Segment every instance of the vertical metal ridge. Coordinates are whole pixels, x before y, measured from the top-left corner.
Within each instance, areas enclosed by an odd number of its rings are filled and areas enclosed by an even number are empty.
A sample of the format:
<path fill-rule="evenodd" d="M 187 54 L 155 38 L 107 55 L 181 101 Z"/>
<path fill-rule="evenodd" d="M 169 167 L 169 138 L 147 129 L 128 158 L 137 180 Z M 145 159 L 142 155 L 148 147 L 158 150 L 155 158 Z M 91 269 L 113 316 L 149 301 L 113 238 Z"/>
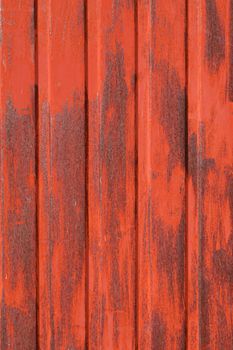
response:
<path fill-rule="evenodd" d="M 35 210 L 36 210 L 35 214 L 36 238 L 35 236 L 36 252 L 36 267 L 35 265 L 36 273 L 36 348 L 38 349 L 40 348 L 39 333 L 39 119 L 38 121 L 39 115 L 39 100 L 38 79 L 39 75 L 38 58 L 38 0 L 34 0 L 34 51 L 35 73 L 35 81 L 34 92 L 35 108 L 34 112 L 35 124 Z"/>
<path fill-rule="evenodd" d="M 139 321 L 138 316 L 138 310 L 139 310 L 138 306 L 139 300 L 138 301 L 139 275 L 138 277 L 139 270 L 139 255 L 138 236 L 139 232 L 138 227 L 138 0 L 135 0 L 135 16 L 134 21 L 135 31 L 134 35 L 135 45 L 135 112 L 134 110 L 135 116 L 135 173 L 135 349 L 137 350 L 139 342 L 138 337 L 139 339 L 138 328 L 139 328 L 138 321 Z"/>
<path fill-rule="evenodd" d="M 189 258 L 188 254 L 189 254 L 188 246 L 189 226 L 189 217 L 188 213 L 189 203 L 189 190 L 188 186 L 189 172 L 189 127 L 188 119 L 189 117 L 188 100 L 188 93 L 189 89 L 188 88 L 189 84 L 188 71 L 188 65 L 189 57 L 188 53 L 189 21 L 188 22 L 189 16 L 188 5 L 189 1 L 185 0 L 185 133 L 184 137 L 185 157 L 185 238 L 184 236 L 185 242 L 185 254 L 184 258 L 185 262 L 185 280 L 184 278 L 185 284 L 185 341 L 186 347 L 188 350 L 188 329 L 189 307 L 189 299 L 188 295 L 189 287 L 189 275 L 188 264 Z"/>
<path fill-rule="evenodd" d="M 89 197 L 88 199 L 89 193 L 88 189 L 89 183 L 89 112 L 88 89 L 88 0 L 84 0 L 84 52 L 85 80 L 85 87 L 84 85 L 85 93 L 85 218 L 86 224 L 85 247 L 85 348 L 88 349 L 89 347 Z"/>

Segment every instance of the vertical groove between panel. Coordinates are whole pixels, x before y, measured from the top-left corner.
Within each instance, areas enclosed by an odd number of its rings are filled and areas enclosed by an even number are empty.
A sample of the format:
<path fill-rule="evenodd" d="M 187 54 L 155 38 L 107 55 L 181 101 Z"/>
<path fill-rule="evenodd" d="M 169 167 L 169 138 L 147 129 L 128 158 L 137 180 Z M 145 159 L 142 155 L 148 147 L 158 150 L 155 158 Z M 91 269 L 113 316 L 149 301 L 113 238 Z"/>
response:
<path fill-rule="evenodd" d="M 35 265 L 36 271 L 36 321 L 36 348 L 39 349 L 39 119 L 38 121 L 39 115 L 39 95 L 38 78 L 39 74 L 38 59 L 38 0 L 34 0 L 34 51 L 35 73 L 35 89 L 34 93 L 35 105 L 35 116 L 34 114 L 35 120 L 35 203 L 35 207 L 36 211 L 35 215 L 36 235 L 35 239 L 36 241 L 36 267 Z"/>
<path fill-rule="evenodd" d="M 189 202 L 188 189 L 189 167 L 189 146 L 188 139 L 189 141 L 188 122 L 188 64 L 188 35 L 189 31 L 188 14 L 188 1 L 190 0 L 185 0 L 185 132 L 184 138 L 185 146 L 185 238 L 184 236 L 185 242 L 185 250 L 184 254 L 185 254 L 184 258 L 185 262 L 185 280 L 184 278 L 185 284 L 185 342 L 187 350 L 188 348 L 188 335 L 189 301 L 188 295 L 189 285 L 188 254 L 189 253 L 188 248 L 189 224 L 189 217 L 188 212 Z"/>
<path fill-rule="evenodd" d="M 1 277 L 0 275 L 1 281 L 1 292 L 0 321 L 1 319 L 0 328 L 1 332 L 0 341 L 0 345 L 3 349 L 3 340 L 4 338 L 3 333 L 3 329 L 4 321 L 3 323 L 4 315 L 4 290 L 3 286 L 4 264 L 4 220 L 3 222 L 4 216 L 3 208 L 4 206 L 4 185 L 3 162 L 4 157 L 3 146 L 3 103 L 2 98 L 3 100 L 2 91 L 2 64 L 0 64 L 0 113 L 1 111 L 0 120 L 0 153 L 0 185 L 1 183 L 0 193 L 1 199 L 0 197 L 1 205 L 0 209 L 1 219 L 1 238 L 0 236 L 1 242 Z M 2 30 L 2 0 L 0 0 L 0 40 L 1 38 L 0 47 L 0 58 L 2 63 L 2 39 L 3 35 Z"/>
<path fill-rule="evenodd" d="M 88 0 L 84 0 L 84 54 L 85 76 L 85 120 L 85 214 L 86 218 L 85 253 L 85 340 L 85 346 L 87 350 L 89 347 L 89 213 L 88 202 L 89 204 L 88 197 L 89 193 L 88 188 L 89 178 L 88 174 L 89 170 L 89 146 L 88 148 L 89 142 L 89 116 L 88 109 L 89 111 L 88 94 Z"/>
<path fill-rule="evenodd" d="M 135 17 L 134 21 L 135 31 L 135 39 L 134 37 L 135 43 L 135 349 L 138 350 L 138 309 L 139 311 L 138 304 L 139 300 L 138 299 L 138 290 L 139 286 L 138 273 L 138 262 L 139 264 L 138 257 L 139 257 L 138 250 L 138 0 L 135 0 Z"/>
<path fill-rule="evenodd" d="M 198 41 L 198 54 L 199 69 L 197 73 L 198 75 L 198 92 L 197 121 L 196 125 L 197 139 L 197 144 L 200 145 L 200 152 L 198 152 L 197 159 L 197 207 L 198 213 L 197 211 L 198 229 L 198 259 L 197 263 L 198 275 L 198 289 L 197 293 L 198 297 L 198 316 L 197 314 L 198 319 L 197 324 L 198 322 L 198 343 L 199 349 L 201 349 L 202 343 L 201 321 L 202 319 L 202 302 L 201 297 L 202 297 L 201 293 L 202 283 L 202 268 L 201 264 L 202 250 L 201 244 L 202 242 L 202 215 L 201 211 L 202 211 L 201 197 L 202 191 L 201 193 L 202 180 L 201 167 L 202 151 L 200 130 L 199 128 L 201 120 L 201 88 L 202 80 L 201 82 L 202 68 L 202 43 L 201 39 L 202 27 L 202 3 L 198 0 L 197 15 L 197 27 L 199 40 Z"/>

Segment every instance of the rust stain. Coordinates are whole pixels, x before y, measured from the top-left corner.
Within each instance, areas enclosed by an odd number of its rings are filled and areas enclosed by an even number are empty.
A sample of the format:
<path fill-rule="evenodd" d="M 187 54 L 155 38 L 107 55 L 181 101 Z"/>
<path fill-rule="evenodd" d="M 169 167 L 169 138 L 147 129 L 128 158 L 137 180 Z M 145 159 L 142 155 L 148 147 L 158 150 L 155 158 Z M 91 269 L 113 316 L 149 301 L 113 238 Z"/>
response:
<path fill-rule="evenodd" d="M 230 3 L 230 9 L 229 28 L 230 33 L 229 42 L 229 51 L 230 49 L 229 57 L 229 73 L 228 71 L 229 77 L 229 83 L 228 87 L 229 93 L 229 99 L 232 103 L 233 99 L 233 1 L 231 0 Z"/>
<path fill-rule="evenodd" d="M 206 18 L 206 44 L 205 49 L 207 61 L 210 69 L 213 72 L 219 69 L 220 64 L 224 61 L 225 55 L 225 35 L 223 27 L 218 10 L 216 0 L 205 0 Z"/>
<path fill-rule="evenodd" d="M 161 123 L 164 128 L 169 144 L 170 150 L 169 154 L 168 167 L 168 176 L 171 176 L 174 166 L 177 165 L 177 162 L 184 166 L 185 160 L 185 110 L 186 106 L 185 89 L 181 85 L 178 74 L 175 69 L 169 67 L 169 64 L 164 64 L 161 68 L 162 74 L 161 91 L 162 95 L 161 100 L 162 107 L 161 118 Z"/>
<path fill-rule="evenodd" d="M 0 106 L 0 174 L 1 195 L 0 208 L 0 349 L 41 350 L 125 349 L 130 350 L 232 349 L 233 340 L 232 306 L 233 262 L 233 143 L 232 139 L 233 63 L 233 1 L 213 0 L 193 1 L 175 0 L 72 0 L 10 1 L 2 0 L 0 12 L 1 101 Z"/>

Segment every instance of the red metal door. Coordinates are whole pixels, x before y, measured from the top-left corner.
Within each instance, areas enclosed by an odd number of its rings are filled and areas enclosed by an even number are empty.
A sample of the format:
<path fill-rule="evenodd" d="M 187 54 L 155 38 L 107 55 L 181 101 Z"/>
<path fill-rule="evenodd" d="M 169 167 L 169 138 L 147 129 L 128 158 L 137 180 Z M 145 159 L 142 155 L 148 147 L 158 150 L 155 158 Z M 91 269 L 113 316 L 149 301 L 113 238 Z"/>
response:
<path fill-rule="evenodd" d="M 233 288 L 233 118 L 233 5 L 232 0 L 21 0 L 1 0 L 0 5 L 0 112 L 0 199 L 0 349 L 27 350 L 129 349 L 150 350 L 178 349 L 233 349 Z"/>

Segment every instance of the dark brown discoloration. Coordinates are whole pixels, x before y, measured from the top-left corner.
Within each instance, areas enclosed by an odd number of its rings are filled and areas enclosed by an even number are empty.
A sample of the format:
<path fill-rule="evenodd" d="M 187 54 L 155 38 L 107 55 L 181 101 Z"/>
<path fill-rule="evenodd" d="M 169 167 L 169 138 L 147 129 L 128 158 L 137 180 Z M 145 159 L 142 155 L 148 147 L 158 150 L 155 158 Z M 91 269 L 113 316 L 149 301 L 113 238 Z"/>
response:
<path fill-rule="evenodd" d="M 199 250 L 198 254 L 199 264 L 199 279 L 198 283 L 199 293 L 199 310 L 200 314 L 199 318 L 200 328 L 200 339 L 202 345 L 208 345 L 210 340 L 209 313 L 210 304 L 211 286 L 210 282 L 206 275 L 205 266 L 205 260 L 206 248 L 208 247 L 207 240 L 205 232 L 206 230 L 205 225 L 206 227 L 205 205 L 204 200 L 206 192 L 208 173 L 211 171 L 215 171 L 215 160 L 211 158 L 206 158 L 206 129 L 204 124 L 200 122 L 199 129 L 200 139 L 200 143 L 197 148 L 197 167 L 198 179 L 197 188 L 199 201 L 198 202 L 198 220 L 199 224 L 198 228 L 199 242 Z"/>
<path fill-rule="evenodd" d="M 206 36 L 205 53 L 210 71 L 216 72 L 219 68 L 220 64 L 221 64 L 225 57 L 225 38 L 222 24 L 219 15 L 216 3 L 216 0 L 205 0 L 206 8 Z"/>
<path fill-rule="evenodd" d="M 217 309 L 217 321 L 220 326 L 218 329 L 217 337 L 216 342 L 219 349 L 231 349 L 232 345 L 233 334 L 233 330 L 228 327 L 227 319 L 225 311 L 222 307 L 222 306 L 218 305 L 220 306 Z"/>
<path fill-rule="evenodd" d="M 187 338 L 187 325 L 186 323 L 187 321 L 188 320 L 184 319 L 181 330 L 181 332 L 176 335 L 177 340 L 177 344 L 178 344 L 180 350 L 186 350 L 187 348 L 186 344 Z"/>
<path fill-rule="evenodd" d="M 231 233 L 227 243 L 226 249 L 222 248 L 219 248 L 221 249 L 215 251 L 213 255 L 213 261 L 215 269 L 216 274 L 218 278 L 221 282 L 233 283 L 233 175 L 229 174 L 227 174 L 227 185 L 226 192 L 229 203 L 230 210 L 231 226 Z"/>
<path fill-rule="evenodd" d="M 111 200 L 111 204 L 107 211 L 106 229 L 109 236 L 109 241 L 111 252 L 112 280 L 110 285 L 112 306 L 117 309 L 122 307 L 123 291 L 120 285 L 119 264 L 118 265 L 120 251 L 119 250 L 119 244 L 122 233 L 120 227 L 120 215 L 124 215 L 126 200 L 126 190 L 125 186 L 126 180 L 126 114 L 127 98 L 128 94 L 127 87 L 125 80 L 124 63 L 124 53 L 122 48 L 118 46 L 115 54 L 113 53 L 108 53 L 106 59 L 106 76 L 104 82 L 104 87 L 102 103 L 102 124 L 101 137 L 102 145 L 101 153 L 106 167 L 107 195 Z"/>
<path fill-rule="evenodd" d="M 175 248 L 174 253 L 176 257 L 177 283 L 180 293 L 181 293 L 180 298 L 180 305 L 182 309 L 184 306 L 184 302 L 185 294 L 184 296 L 185 276 L 185 239 L 186 241 L 185 235 L 186 223 L 185 221 L 186 217 L 185 213 L 185 209 L 183 209 L 179 223 L 178 229 L 176 235 Z"/>
<path fill-rule="evenodd" d="M 156 312 L 154 311 L 152 315 L 152 319 L 151 324 L 152 328 L 151 332 L 152 336 L 151 343 L 151 349 L 154 350 L 163 350 L 168 348 L 168 342 L 167 344 L 168 337 L 167 330 L 168 332 L 167 326 L 163 319 L 162 315 L 160 315 Z M 179 345 L 178 349 L 182 350 L 186 349 L 185 338 L 185 322 L 182 328 L 181 332 L 179 333 L 174 334 L 172 343 L 174 347 Z"/>
<path fill-rule="evenodd" d="M 164 350 L 166 347 L 166 324 L 164 323 L 162 317 L 158 314 L 159 313 L 153 312 L 151 325 L 152 327 L 152 350 Z"/>
<path fill-rule="evenodd" d="M 198 231 L 198 284 L 199 314 L 199 320 L 198 318 L 200 333 L 200 346 L 209 346 L 211 331 L 209 321 L 212 282 L 208 273 L 208 265 L 205 259 L 208 246 L 208 238 L 206 230 L 206 223 L 207 219 L 206 215 L 205 200 L 208 188 L 208 174 L 211 172 L 216 172 L 216 164 L 214 158 L 207 158 L 206 131 L 206 126 L 202 121 L 198 126 L 199 137 L 197 141 L 197 133 L 192 133 L 189 137 L 188 152 L 188 174 L 191 178 L 196 198 L 195 204 L 197 209 Z"/>
<path fill-rule="evenodd" d="M 39 162 L 40 176 L 39 181 L 41 181 L 40 185 L 43 184 L 43 205 L 45 209 L 43 215 L 46 222 L 48 226 L 48 248 L 47 252 L 48 256 L 48 262 L 46 266 L 46 276 L 48 285 L 47 290 L 47 297 L 46 301 L 49 305 L 40 305 L 41 309 L 45 307 L 49 309 L 49 320 L 50 326 L 49 331 L 51 332 L 49 345 L 51 350 L 55 350 L 55 336 L 54 313 L 54 304 L 50 301 L 53 300 L 52 290 L 52 281 L 50 277 L 52 273 L 51 263 L 53 254 L 54 242 L 52 239 L 51 230 L 52 226 L 50 220 L 50 216 L 53 210 L 53 203 L 50 185 L 51 181 L 51 164 L 50 160 L 51 152 L 51 145 L 49 145 L 49 153 L 47 148 L 48 144 L 45 142 L 40 142 L 39 147 Z M 50 107 L 48 102 L 44 102 L 41 108 L 40 131 L 40 135 L 41 139 L 46 140 L 47 135 L 51 135 L 51 124 Z M 45 335 L 47 330 L 43 329 Z"/>
<path fill-rule="evenodd" d="M 56 243 L 60 242 L 62 248 L 59 254 L 59 261 L 62 261 L 62 268 L 56 278 L 60 280 L 61 287 L 59 300 L 61 311 L 61 315 L 59 324 L 55 323 L 55 344 L 62 344 L 67 343 L 70 348 L 74 348 L 75 344 L 72 333 L 73 324 L 69 317 L 73 312 L 74 302 L 76 295 L 77 289 L 81 282 L 84 271 L 85 249 L 85 185 L 85 126 L 84 111 L 77 108 L 83 104 L 75 95 L 72 109 L 65 106 L 62 112 L 52 117 L 53 128 L 52 151 L 52 159 L 51 157 L 52 171 L 51 176 L 60 188 L 58 192 L 52 188 L 50 221 L 51 219 L 51 236 L 52 242 Z M 51 279 L 51 298 L 56 292 L 55 287 L 54 274 L 53 269 L 49 278 Z M 52 256 L 56 253 L 55 245 L 53 245 Z M 51 303 L 57 303 L 57 301 L 52 299 Z M 62 331 L 66 324 L 66 332 Z"/>
<path fill-rule="evenodd" d="M 222 248 L 214 252 L 213 257 L 213 261 L 215 269 L 215 271 L 218 277 L 222 282 L 233 283 L 233 237 L 232 235 L 230 239 L 228 242 L 228 249 L 226 250 Z"/>
<path fill-rule="evenodd" d="M 12 101 L 9 98 L 6 108 L 6 121 L 5 125 L 6 131 L 6 148 L 9 191 L 11 207 L 8 211 L 7 215 L 8 231 L 8 253 L 11 259 L 12 265 L 12 273 L 17 275 L 17 270 L 20 265 L 24 272 L 25 282 L 29 288 L 35 281 L 35 276 L 32 276 L 31 268 L 35 263 L 35 232 L 35 192 L 28 186 L 27 182 L 30 175 L 34 168 L 35 148 L 35 132 L 30 115 L 19 115 L 13 105 Z M 11 281 L 13 288 L 17 281 L 14 277 Z"/>
<path fill-rule="evenodd" d="M 150 0 L 150 12 L 152 23 L 152 29 L 155 28 L 156 14 L 156 6 L 157 0 Z M 153 35 L 155 35 L 155 30 L 153 30 Z"/>
<path fill-rule="evenodd" d="M 117 0 L 106 4 L 104 11 L 100 5 L 100 12 L 104 14 L 104 21 L 97 24 L 103 34 L 101 40 L 102 53 L 104 57 L 101 65 L 98 69 L 99 77 L 91 76 L 92 82 L 97 80 L 98 84 L 91 84 L 92 98 L 89 105 L 89 154 L 91 161 L 89 172 L 90 190 L 89 194 L 96 207 L 90 206 L 90 272 L 90 303 L 91 307 L 90 316 L 89 346 L 100 348 L 133 348 L 135 342 L 134 321 L 134 267 L 135 263 L 134 246 L 135 242 L 134 221 L 134 160 L 134 119 L 135 62 L 134 39 L 134 2 Z M 131 36 L 130 44 L 126 43 L 126 31 Z"/>
<path fill-rule="evenodd" d="M 189 151 L 188 160 L 188 172 L 189 174 L 192 178 L 192 180 L 195 192 L 196 194 L 197 188 L 197 173 L 198 157 L 197 159 L 198 154 L 197 145 L 197 138 L 196 134 L 193 133 L 190 137 L 189 139 L 189 143 L 188 147 Z"/>
<path fill-rule="evenodd" d="M 230 30 L 230 49 L 229 66 L 229 88 L 228 86 L 229 92 L 229 99 L 232 103 L 233 101 L 233 0 L 230 0 L 230 24 L 229 22 Z"/>
<path fill-rule="evenodd" d="M 94 297 L 95 301 L 94 306 L 91 313 L 91 329 L 92 331 L 90 335 L 93 346 L 97 346 L 98 344 L 98 338 L 103 339 L 104 335 L 105 311 L 106 313 L 106 298 L 103 294 L 100 299 L 100 303 L 99 301 L 98 294 L 98 284 L 96 279 L 94 289 Z M 99 322 L 99 315 L 101 315 L 101 322 Z"/>
<path fill-rule="evenodd" d="M 32 47 L 35 45 L 35 39 L 37 34 L 36 30 L 37 32 L 37 17 L 36 8 L 34 8 L 33 10 L 32 8 L 31 14 L 31 18 L 29 24 L 30 26 L 28 31 L 30 34 L 30 40 Z"/>
<path fill-rule="evenodd" d="M 36 329 L 36 304 L 35 300 L 36 282 L 36 277 L 35 273 L 36 267 L 36 245 L 35 241 L 36 233 L 36 223 L 35 219 L 36 215 L 35 194 L 35 128 L 34 121 L 29 112 L 24 115 L 20 115 L 16 109 L 10 97 L 6 104 L 6 109 L 4 121 L 4 131 L 3 135 L 4 145 L 4 205 L 5 210 L 3 219 L 4 225 L 4 254 L 5 260 L 2 273 L 7 279 L 3 286 L 5 295 L 2 306 L 2 328 L 1 341 L 4 348 L 11 344 L 13 348 L 22 349 L 35 349 Z M 21 292 L 25 301 L 23 310 L 8 305 L 6 300 L 9 300 L 10 289 L 16 289 L 20 282 L 21 288 Z"/>
<path fill-rule="evenodd" d="M 106 69 L 106 75 L 104 83 L 104 87 L 102 105 L 102 120 L 103 120 L 101 133 L 102 147 L 102 151 L 104 159 L 105 160 L 109 177 L 108 180 L 109 185 L 108 186 L 109 193 L 110 195 L 116 184 L 124 183 L 125 175 L 126 160 L 125 157 L 126 150 L 125 141 L 125 137 L 126 109 L 128 92 L 125 80 L 124 63 L 124 55 L 123 50 L 119 45 L 115 54 L 108 53 L 106 59 L 107 66 Z M 121 191 L 117 191 L 115 195 L 125 194 L 124 187 Z M 117 198 L 116 203 L 122 203 L 121 198 Z M 123 204 L 126 202 L 123 199 Z"/>
<path fill-rule="evenodd" d="M 181 80 L 179 72 L 165 61 L 161 61 L 149 66 L 154 70 L 159 82 L 156 99 L 156 104 L 152 103 L 153 108 L 152 121 L 157 118 L 162 129 L 164 143 L 168 146 L 168 155 L 160 153 L 161 161 L 163 165 L 165 160 L 167 165 L 158 166 L 158 174 L 154 173 L 157 169 L 154 167 L 153 177 L 156 184 L 156 178 L 162 177 L 161 185 L 168 189 L 171 183 L 174 169 L 179 166 L 180 175 L 177 176 L 177 186 L 179 186 L 180 195 L 179 199 L 171 199 L 172 203 L 179 203 L 179 210 L 177 207 L 175 216 L 173 210 L 173 205 L 169 203 L 167 210 L 165 209 L 163 215 L 158 215 L 159 210 L 157 201 L 152 200 L 151 206 L 148 210 L 151 214 L 152 220 L 148 222 L 148 226 L 152 228 L 152 245 L 144 249 L 152 255 L 152 262 L 154 257 L 154 264 L 151 268 L 151 275 L 155 268 L 158 275 L 157 279 L 160 286 L 159 291 L 161 300 L 166 293 L 166 301 L 167 305 L 178 304 L 180 315 L 183 315 L 183 311 L 185 307 L 185 210 L 184 188 L 185 170 L 185 142 L 186 136 L 185 132 L 186 120 L 186 92 Z M 183 325 L 183 320 L 176 329 L 175 336 L 171 335 L 175 326 L 170 326 L 167 315 L 162 313 L 158 322 L 165 323 L 165 332 L 164 339 L 156 334 L 157 339 L 153 338 L 153 349 L 164 349 L 168 347 L 183 349 L 185 342 L 185 331 Z M 162 197 L 159 189 L 155 189 L 156 194 L 162 201 Z M 152 189 L 151 195 L 154 199 L 154 193 Z M 163 142 L 159 141 L 158 149 Z M 172 223 L 174 218 L 177 224 Z M 144 232 L 147 236 L 148 229 Z M 157 325 L 159 331 L 159 325 Z"/>
<path fill-rule="evenodd" d="M 1 330 L 1 349 L 8 349 L 10 345 L 12 349 L 27 350 L 36 349 L 36 345 L 32 344 L 32 339 L 36 339 L 35 328 L 35 321 L 34 317 L 35 317 L 34 313 L 30 314 L 31 313 L 25 313 L 18 309 L 13 307 L 9 307 L 4 304 L 4 318 L 2 321 L 4 326 Z M 13 325 L 14 329 L 14 337 L 12 337 L 12 333 L 10 333 L 9 329 L 9 325 Z M 32 304 L 31 307 L 34 308 L 34 304 Z"/>
<path fill-rule="evenodd" d="M 116 17 L 121 15 L 124 10 L 125 6 L 128 10 L 131 6 L 133 8 L 134 5 L 134 1 L 132 0 L 113 0 L 112 2 L 112 6 L 113 10 L 112 13 L 113 17 L 113 21 L 116 20 Z M 115 24 L 118 22 L 114 23 Z"/>
<path fill-rule="evenodd" d="M 233 233 L 233 175 L 229 174 L 228 176 L 227 174 L 227 195 L 229 203 L 230 211 L 231 224 L 232 230 L 232 235 Z"/>
<path fill-rule="evenodd" d="M 156 41 L 157 31 L 155 30 L 156 26 L 156 1 L 158 0 L 150 0 L 150 19 L 151 23 L 150 44 L 148 48 L 149 50 L 149 66 L 151 70 L 151 72 L 155 72 L 156 65 L 156 61 L 155 52 L 157 40 Z"/>
<path fill-rule="evenodd" d="M 215 165 L 215 160 L 210 158 L 206 159 L 205 156 L 205 147 L 206 149 L 204 137 L 205 139 L 205 128 L 203 124 L 201 124 L 200 127 L 200 132 L 202 135 L 202 139 L 200 147 L 198 149 L 197 140 L 197 135 L 193 133 L 190 137 L 189 140 L 189 146 L 188 169 L 188 173 L 192 178 L 193 183 L 195 192 L 196 194 L 197 188 L 198 184 L 199 185 L 199 189 L 201 189 L 202 194 L 204 190 L 205 183 L 206 182 L 202 181 L 211 169 L 214 169 Z M 200 177 L 198 180 L 199 173 L 198 172 L 198 167 L 201 171 L 203 175 L 201 181 Z"/>
<path fill-rule="evenodd" d="M 178 74 L 175 69 L 171 68 L 168 64 L 163 64 L 160 69 L 161 69 L 162 80 L 161 95 L 162 93 L 161 100 L 162 110 L 160 118 L 161 119 L 161 123 L 167 136 L 168 141 L 170 148 L 169 158 L 168 163 L 168 174 L 169 178 L 175 165 L 180 164 L 185 165 L 185 118 L 186 98 L 185 89 L 181 85 Z"/>
<path fill-rule="evenodd" d="M 209 313 L 211 305 L 210 304 L 211 292 L 211 288 L 210 281 L 206 278 L 205 273 L 205 266 L 203 256 L 205 254 L 205 250 L 203 248 L 201 255 L 200 279 L 199 284 L 199 296 L 200 300 L 199 304 L 200 308 L 199 324 L 200 330 L 200 338 L 201 346 L 206 347 L 204 346 L 209 346 L 210 342 L 210 333 L 211 331 L 209 321 L 210 320 Z"/>
<path fill-rule="evenodd" d="M 154 239 L 157 243 L 157 261 L 158 267 L 161 273 L 165 272 L 167 280 L 169 291 L 171 298 L 174 298 L 174 289 L 175 285 L 178 285 L 178 290 L 180 291 L 179 302 L 182 308 L 184 304 L 184 292 L 185 274 L 184 263 L 185 241 L 185 213 L 183 212 L 177 232 L 175 232 L 160 221 L 158 219 L 153 228 Z"/>

